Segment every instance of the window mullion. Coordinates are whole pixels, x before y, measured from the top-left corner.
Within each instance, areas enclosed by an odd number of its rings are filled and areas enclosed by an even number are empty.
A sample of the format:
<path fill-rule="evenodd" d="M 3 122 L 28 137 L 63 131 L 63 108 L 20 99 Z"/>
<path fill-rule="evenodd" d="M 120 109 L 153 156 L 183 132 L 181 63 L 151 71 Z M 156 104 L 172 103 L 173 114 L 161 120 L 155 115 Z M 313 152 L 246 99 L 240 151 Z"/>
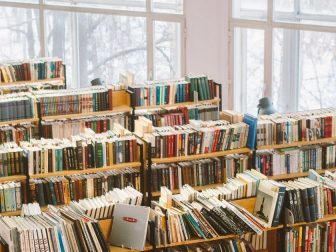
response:
<path fill-rule="evenodd" d="M 46 45 L 45 28 L 45 20 L 43 4 L 44 6 L 44 0 L 39 0 L 39 29 L 40 35 L 39 33 L 40 43 L 40 55 L 41 57 L 45 57 L 47 54 L 46 49 Z"/>
<path fill-rule="evenodd" d="M 267 22 L 267 26 L 265 30 L 265 34 L 264 39 L 265 37 L 264 48 L 264 89 L 263 96 L 267 96 L 272 97 L 272 78 L 273 66 L 272 62 L 273 54 L 273 36 L 272 32 L 273 12 L 273 0 L 268 0 L 268 7 Z"/>
<path fill-rule="evenodd" d="M 147 77 L 148 81 L 153 79 L 154 65 L 154 23 L 152 13 L 152 1 L 150 0 L 146 0 L 146 23 L 147 43 L 147 66 L 148 68 L 147 73 Z"/>

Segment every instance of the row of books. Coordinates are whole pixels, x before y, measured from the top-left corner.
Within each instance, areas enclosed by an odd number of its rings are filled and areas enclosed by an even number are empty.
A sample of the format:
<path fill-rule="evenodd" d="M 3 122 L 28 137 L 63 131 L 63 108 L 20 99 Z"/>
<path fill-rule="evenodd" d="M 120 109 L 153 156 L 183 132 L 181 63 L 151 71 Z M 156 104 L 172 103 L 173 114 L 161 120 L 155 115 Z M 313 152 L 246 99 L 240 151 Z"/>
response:
<path fill-rule="evenodd" d="M 36 97 L 40 104 L 41 108 L 41 116 L 64 115 L 85 113 L 101 111 L 112 110 L 112 90 L 104 86 L 95 86 L 93 87 L 70 90 L 60 90 L 56 91 L 50 90 L 43 90 L 34 92 L 34 96 Z"/>
<path fill-rule="evenodd" d="M 324 109 L 309 111 L 305 111 L 286 114 L 277 114 L 262 116 L 258 119 L 257 134 L 257 146 L 292 143 L 299 141 L 312 141 L 323 138 L 330 138 L 336 136 L 336 116 L 334 107 L 328 109 Z"/>
<path fill-rule="evenodd" d="M 69 207 L 75 211 L 88 216 L 94 219 L 99 220 L 106 219 L 110 219 L 113 217 L 113 213 L 114 207 L 116 203 L 134 205 L 139 207 L 142 203 L 143 195 L 132 187 L 128 186 L 123 189 L 115 188 L 112 190 L 101 196 L 96 197 L 92 198 L 81 199 L 78 201 L 71 201 Z"/>
<path fill-rule="evenodd" d="M 336 221 L 330 221 L 311 225 L 306 225 L 297 227 L 293 227 L 285 230 L 281 237 L 281 247 L 287 252 L 322 251 L 331 252 L 335 250 Z"/>
<path fill-rule="evenodd" d="M 38 202 L 42 207 L 49 204 L 54 205 L 59 205 L 68 204 L 73 200 L 77 201 L 81 199 L 90 198 L 103 195 L 107 192 L 116 188 L 123 188 L 133 184 L 135 189 L 140 190 L 140 175 L 139 171 L 133 168 L 126 168 L 122 170 L 115 170 L 90 174 L 72 175 L 68 176 L 52 177 L 41 179 L 29 179 L 29 188 L 30 202 Z"/>
<path fill-rule="evenodd" d="M 273 176 L 282 174 L 286 174 L 302 172 L 306 172 L 310 169 L 317 170 L 326 169 L 335 167 L 336 157 L 336 146 L 333 144 L 325 144 L 321 145 L 314 145 L 308 146 L 287 148 L 275 150 L 265 150 L 256 152 L 255 166 L 257 170 L 268 176 Z"/>
<path fill-rule="evenodd" d="M 1 213 L 7 212 L 11 212 L 16 211 L 21 209 L 22 205 L 26 200 L 25 196 L 23 192 L 23 185 L 19 182 L 7 182 L 3 183 L 0 183 L 0 207 Z"/>
<path fill-rule="evenodd" d="M 219 109 L 217 105 L 209 104 L 201 104 L 199 105 L 181 106 L 176 108 L 158 109 L 136 110 L 136 116 L 143 116 L 151 120 L 154 127 L 170 126 L 188 124 L 189 120 L 201 120 L 205 121 L 214 120 L 219 120 Z"/>
<path fill-rule="evenodd" d="M 8 251 L 18 252 L 23 251 L 102 251 L 106 252 L 109 251 L 108 246 L 105 241 L 100 224 L 95 220 L 84 214 L 79 213 L 68 207 L 51 208 L 39 215 L 24 217 L 14 216 L 16 217 L 0 217 L 0 235 L 6 244 Z"/>
<path fill-rule="evenodd" d="M 8 83 L 20 81 L 31 81 L 49 79 L 56 78 L 60 78 L 64 76 L 63 61 L 58 58 L 41 58 L 39 59 L 25 60 L 20 62 L 16 62 L 0 63 L 0 83 Z"/>
<path fill-rule="evenodd" d="M 216 88 L 212 80 L 208 80 L 208 76 L 200 76 L 190 75 L 185 77 L 185 80 L 180 80 L 158 81 L 149 82 L 133 85 L 129 85 L 128 89 L 134 93 L 134 100 L 135 106 L 156 106 L 170 104 L 176 104 L 190 101 L 207 100 L 213 99 L 216 95 Z"/>
<path fill-rule="evenodd" d="M 23 150 L 28 163 L 28 174 L 43 174 L 66 170 L 82 170 L 92 168 L 98 168 L 107 167 L 122 163 L 135 162 L 139 161 L 139 155 L 136 137 L 132 135 L 120 125 L 115 124 L 113 131 L 97 134 L 87 128 L 85 133 L 76 136 L 72 136 L 72 139 L 42 139 L 38 140 L 34 139 L 29 142 L 20 142 L 20 145 Z"/>
<path fill-rule="evenodd" d="M 23 150 L 17 144 L 13 142 L 9 142 L 11 143 L 7 143 L 0 145 L 0 176 L 2 177 L 16 175 L 25 174 L 26 167 L 25 166 Z"/>
<path fill-rule="evenodd" d="M 21 141 L 30 141 L 30 139 L 37 138 L 38 136 L 38 127 L 34 124 L 27 122 L 29 123 L 23 123 L 18 125 L 12 126 L 6 125 L 0 126 L 0 144 L 6 143 L 9 142 L 14 142 L 18 144 Z"/>
<path fill-rule="evenodd" d="M 0 98 L 0 121 L 8 121 L 33 118 L 37 113 L 36 114 L 36 109 L 34 105 L 32 96 L 28 93 L 18 93 L 16 94 L 11 94 L 1 95 Z"/>
<path fill-rule="evenodd" d="M 157 158 L 174 157 L 207 153 L 242 148 L 246 147 L 249 126 L 245 123 L 231 124 L 223 120 L 213 121 L 190 120 L 189 125 L 160 127 L 151 127 L 151 122 L 148 120 L 144 120 L 142 117 L 135 121 L 139 128 L 136 127 L 135 132 L 141 136 L 142 135 L 147 142 L 151 143 L 151 154 L 153 158 Z"/>
<path fill-rule="evenodd" d="M 229 155 L 225 157 L 196 160 L 185 162 L 152 165 L 152 191 L 159 191 L 162 186 L 166 186 L 171 190 L 182 188 L 182 185 L 187 184 L 191 186 L 203 186 L 213 184 L 225 183 L 227 179 L 236 176 L 237 173 L 241 173 L 248 169 L 248 156 L 244 155 Z"/>
<path fill-rule="evenodd" d="M 221 201 L 215 198 L 209 199 L 199 195 L 195 196 L 195 192 L 182 187 L 181 194 L 176 195 L 172 195 L 170 190 L 162 186 L 160 201 L 158 202 L 153 201 L 150 218 L 154 222 L 155 230 L 154 228 L 155 245 L 162 245 L 180 243 L 195 238 L 199 238 L 208 239 L 230 234 L 241 235 L 247 232 L 253 232 L 258 234 L 262 234 L 262 229 L 246 210 L 227 201 Z"/>
<path fill-rule="evenodd" d="M 60 139 L 67 138 L 71 138 L 71 136 L 78 135 L 85 132 L 85 129 L 88 128 L 92 129 L 96 133 L 102 133 L 112 129 L 114 124 L 117 123 L 126 128 L 127 123 L 125 114 L 113 114 L 113 115 L 86 117 L 69 120 L 68 119 L 60 120 L 42 120 L 42 128 L 41 137 L 46 138 L 56 138 Z"/>

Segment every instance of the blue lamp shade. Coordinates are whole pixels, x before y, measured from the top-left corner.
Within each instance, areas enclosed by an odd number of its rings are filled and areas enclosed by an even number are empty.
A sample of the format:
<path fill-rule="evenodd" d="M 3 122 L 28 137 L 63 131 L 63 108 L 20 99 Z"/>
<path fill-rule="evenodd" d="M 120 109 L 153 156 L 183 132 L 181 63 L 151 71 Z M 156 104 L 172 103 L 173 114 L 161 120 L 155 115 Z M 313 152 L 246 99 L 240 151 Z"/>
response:
<path fill-rule="evenodd" d="M 268 115 L 276 113 L 276 111 L 273 106 L 273 102 L 272 102 L 271 98 L 267 97 L 264 97 L 259 100 L 258 109 L 258 114 L 261 115 Z"/>

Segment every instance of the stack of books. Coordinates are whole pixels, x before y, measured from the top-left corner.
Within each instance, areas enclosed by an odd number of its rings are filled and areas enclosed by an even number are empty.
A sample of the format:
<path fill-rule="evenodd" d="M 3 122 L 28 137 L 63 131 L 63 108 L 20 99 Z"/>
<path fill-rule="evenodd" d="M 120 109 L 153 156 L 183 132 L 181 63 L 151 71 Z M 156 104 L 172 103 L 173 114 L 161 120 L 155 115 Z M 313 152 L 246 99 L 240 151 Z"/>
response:
<path fill-rule="evenodd" d="M 5 143 L 1 145 L 0 146 L 0 177 L 5 177 L 15 175 L 24 175 L 26 171 L 26 168 L 24 162 L 24 157 L 22 148 L 20 148 L 17 144 L 13 142 L 8 142 L 10 143 Z"/>
<path fill-rule="evenodd" d="M 136 116 L 143 116 L 147 118 L 152 121 L 154 127 L 158 127 L 167 126 L 171 126 L 187 124 L 189 123 L 189 120 L 201 120 L 205 121 L 214 120 L 219 120 L 219 112 L 218 114 L 219 109 L 218 105 L 210 104 L 193 104 L 195 105 L 182 106 L 166 108 L 164 109 L 160 108 L 150 109 L 136 110 Z"/>
<path fill-rule="evenodd" d="M 0 209 L 2 213 L 7 212 L 11 212 L 16 211 L 21 209 L 22 205 L 22 203 L 26 201 L 25 200 L 23 194 L 23 189 L 21 183 L 22 182 L 10 182 L 6 183 L 0 183 Z"/>
<path fill-rule="evenodd" d="M 34 105 L 34 100 L 30 94 L 28 93 L 18 93 L 14 94 L 10 94 L 2 95 L 0 97 L 0 121 L 4 122 L 5 121 L 19 120 L 26 119 L 30 119 L 37 115 L 35 106 Z"/>
<path fill-rule="evenodd" d="M 118 203 L 123 204 L 127 204 L 131 205 L 140 206 L 144 195 L 130 186 L 125 187 L 127 188 L 121 189 L 115 188 L 111 191 L 110 191 L 103 195 L 98 197 L 82 199 L 78 201 L 72 201 L 69 206 L 71 208 L 75 211 L 88 216 L 97 220 L 107 219 L 111 219 L 113 216 L 114 205 Z"/>
<path fill-rule="evenodd" d="M 208 77 L 204 75 L 187 75 L 184 80 L 155 81 L 143 83 L 144 84 L 129 85 L 128 89 L 134 92 L 135 101 L 135 106 L 155 106 L 171 104 L 175 104 L 192 101 L 200 101 L 213 99 L 217 94 L 216 88 L 212 80 L 208 80 Z"/>
<path fill-rule="evenodd" d="M 336 221 L 329 221 L 321 223 L 296 227 L 293 227 L 286 229 L 281 237 L 281 243 L 279 243 L 279 247 L 283 248 L 285 252 L 292 252 L 315 251 L 327 251 L 329 252 L 334 251 L 335 245 L 335 239 Z"/>
<path fill-rule="evenodd" d="M 10 83 L 20 81 L 32 81 L 48 79 L 56 78 L 60 78 L 64 76 L 63 63 L 62 59 L 56 58 L 42 58 L 38 59 L 24 61 L 8 63 L 0 63 L 0 83 Z"/>
<path fill-rule="evenodd" d="M 330 108 L 328 109 L 323 109 L 310 111 L 306 111 L 287 114 L 278 114 L 263 116 L 260 117 L 258 121 L 257 134 L 257 145 L 259 146 L 291 143 L 301 141 L 312 141 L 323 138 L 331 138 L 336 136 L 335 113 L 336 112 L 334 108 Z"/>
<path fill-rule="evenodd" d="M 100 116 L 96 116 L 84 117 L 74 119 L 46 120 L 42 120 L 42 128 L 41 137 L 46 138 L 57 138 L 61 139 L 66 138 L 70 138 L 75 135 L 78 135 L 85 132 L 85 129 L 88 128 L 92 129 L 96 133 L 102 133 L 113 129 L 113 126 L 116 122 L 126 128 L 127 123 L 126 116 L 127 115 L 118 113 L 118 114 Z"/>
<path fill-rule="evenodd" d="M 159 191 L 162 186 L 166 186 L 172 190 L 182 188 L 182 185 L 187 184 L 194 186 L 203 186 L 213 184 L 225 183 L 227 179 L 235 177 L 237 173 L 241 173 L 248 169 L 248 156 L 244 155 L 230 155 L 223 157 L 206 159 L 196 160 L 185 162 L 162 164 L 156 164 L 152 165 L 152 191 Z"/>
<path fill-rule="evenodd" d="M 0 217 L 0 235 L 7 245 L 8 251 L 89 251 L 109 251 L 106 243 L 99 222 L 85 215 L 76 212 L 70 208 L 64 207 L 65 208 L 55 209 L 52 208 L 40 215 L 36 215 L 27 217 Z"/>
<path fill-rule="evenodd" d="M 14 142 L 18 144 L 21 141 L 29 141 L 33 138 L 37 138 L 38 134 L 38 128 L 35 124 L 28 122 L 27 123 L 23 123 L 15 126 L 11 126 L 7 125 L 0 126 L 0 144 L 6 143 L 9 142 Z"/>
<path fill-rule="evenodd" d="M 92 130 L 86 130 L 85 134 L 74 136 L 70 139 L 43 139 L 37 140 L 33 139 L 29 142 L 19 142 L 22 148 L 28 161 L 28 172 L 30 175 L 35 174 L 43 174 L 67 170 L 82 170 L 92 168 L 110 167 L 116 164 L 132 162 L 137 162 L 139 159 L 137 143 L 136 137 L 120 125 L 115 124 L 114 130 L 99 134 L 95 134 Z"/>
<path fill-rule="evenodd" d="M 155 245 L 162 245 L 178 243 L 196 238 L 201 239 L 209 239 L 224 235 L 241 235 L 247 232 L 253 232 L 261 235 L 263 229 L 248 212 L 244 209 L 224 200 L 219 200 L 216 198 L 206 198 L 200 194 L 196 194 L 193 190 L 189 192 L 188 188 L 183 188 L 180 195 L 172 195 L 168 189 L 163 187 L 161 190 L 161 195 L 160 202 L 152 202 L 152 210 L 150 217 L 153 222 L 155 227 L 154 231 Z"/>
<path fill-rule="evenodd" d="M 41 107 L 41 116 L 43 117 L 57 115 L 62 115 L 77 114 L 94 112 L 112 110 L 112 90 L 107 88 L 103 86 L 96 86 L 92 87 L 73 90 L 57 90 L 59 91 L 47 90 L 36 91 L 32 92 L 39 102 Z"/>
<path fill-rule="evenodd" d="M 257 170 L 268 176 L 274 176 L 282 174 L 298 173 L 302 172 L 306 172 L 310 169 L 317 170 L 326 169 L 335 167 L 336 148 L 334 144 L 322 144 L 320 145 L 316 145 L 304 146 L 300 148 L 296 147 L 286 148 L 274 150 L 262 150 L 256 152 L 255 166 Z"/>
<path fill-rule="evenodd" d="M 135 131 L 139 136 L 143 136 L 145 140 L 151 144 L 151 154 L 153 158 L 158 158 L 175 157 L 208 153 L 236 149 L 245 148 L 246 146 L 249 126 L 244 123 L 230 124 L 226 121 L 221 120 L 217 121 L 208 121 L 190 120 L 189 124 L 180 126 L 154 127 L 147 127 L 151 122 L 146 121 L 141 118 L 135 122 L 138 123 L 138 128 L 136 127 Z"/>
<path fill-rule="evenodd" d="M 133 168 L 126 168 L 122 170 L 115 170 L 90 174 L 74 175 L 66 176 L 52 177 L 41 179 L 29 179 L 29 193 L 31 198 L 31 202 L 38 202 L 42 207 L 48 204 L 57 205 L 69 204 L 72 199 L 77 201 L 81 199 L 90 198 L 103 195 L 114 188 L 123 188 L 133 184 L 135 189 L 140 190 L 140 175 L 139 171 Z"/>

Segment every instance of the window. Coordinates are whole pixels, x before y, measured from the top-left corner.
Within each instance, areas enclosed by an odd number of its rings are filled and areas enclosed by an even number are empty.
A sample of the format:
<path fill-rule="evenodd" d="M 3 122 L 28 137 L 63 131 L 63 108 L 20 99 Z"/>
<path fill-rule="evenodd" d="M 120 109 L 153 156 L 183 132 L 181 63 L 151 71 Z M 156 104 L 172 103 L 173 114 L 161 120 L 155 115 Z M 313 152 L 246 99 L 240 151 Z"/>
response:
<path fill-rule="evenodd" d="M 256 105 L 261 96 L 272 96 L 275 108 L 280 112 L 286 112 L 336 106 L 336 100 L 334 95 L 336 91 L 336 5 L 334 0 L 259 0 L 254 2 L 241 0 L 237 1 L 231 0 L 232 11 L 230 21 L 230 41 L 234 49 L 230 54 L 231 69 L 230 73 L 233 87 L 234 100 L 232 107 L 241 111 L 257 114 Z"/>
<path fill-rule="evenodd" d="M 91 79 L 100 77 L 107 83 L 117 82 L 121 71 L 129 71 L 135 74 L 135 80 L 139 82 L 154 78 L 166 79 L 179 77 L 184 73 L 185 65 L 183 34 L 185 21 L 183 11 L 183 0 L 43 0 L 15 1 L 12 7 L 9 1 L 0 0 L 0 57 L 0 61 L 5 61 L 48 56 L 49 57 L 56 56 L 64 59 L 67 69 L 67 81 L 68 87 L 72 88 L 89 85 Z"/>

